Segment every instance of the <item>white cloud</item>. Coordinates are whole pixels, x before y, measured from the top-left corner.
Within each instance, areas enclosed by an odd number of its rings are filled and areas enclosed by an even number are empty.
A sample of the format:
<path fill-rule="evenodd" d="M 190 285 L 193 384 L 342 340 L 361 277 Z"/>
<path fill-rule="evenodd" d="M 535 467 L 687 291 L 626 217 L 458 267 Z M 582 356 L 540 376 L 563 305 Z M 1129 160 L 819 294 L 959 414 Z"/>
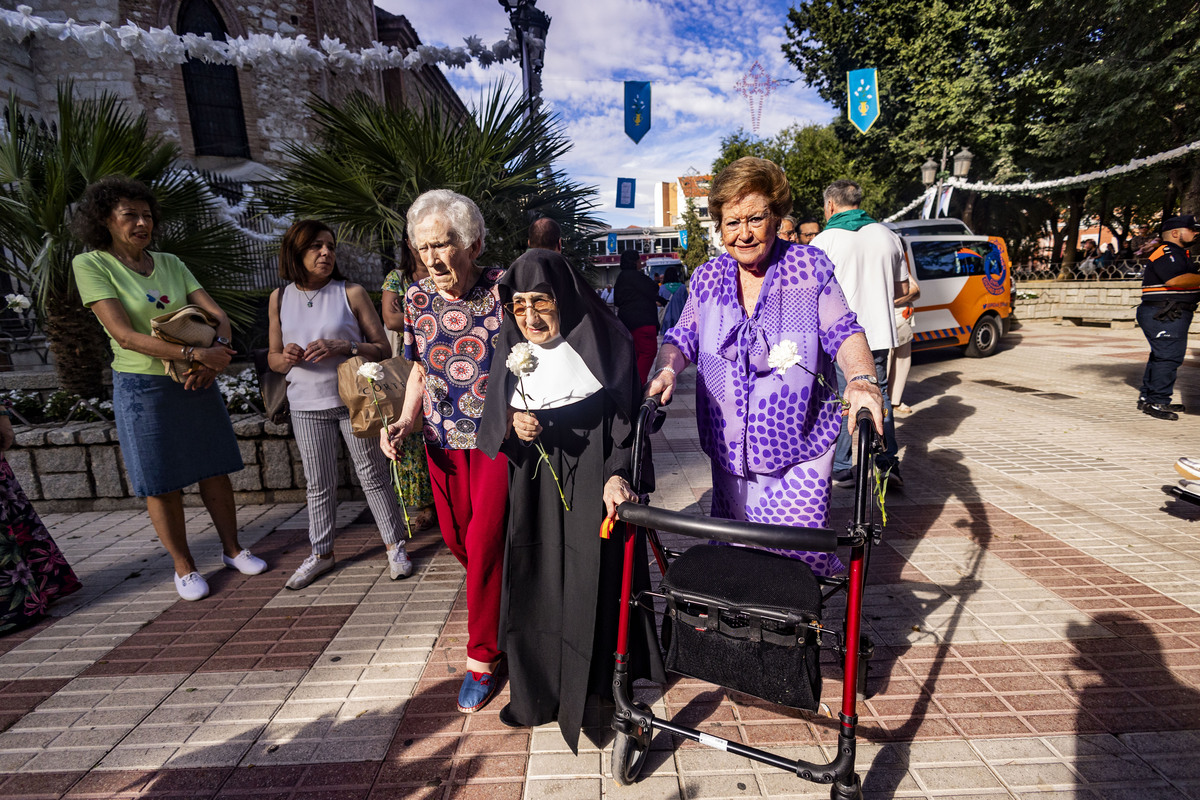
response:
<path fill-rule="evenodd" d="M 653 213 L 652 189 L 655 181 L 672 181 L 692 167 L 706 173 L 719 152 L 720 140 L 742 127 L 751 130 L 750 107 L 734 86 L 756 60 L 774 79 L 799 77 L 781 52 L 790 0 L 720 0 L 669 2 L 658 0 L 538 0 L 538 6 L 552 17 L 542 77 L 545 106 L 561 116 L 574 147 L 561 164 L 573 179 L 599 188 L 599 215 L 612 225 L 647 224 Z M 425 44 L 458 45 L 467 35 L 478 35 L 485 43 L 501 38 L 509 25 L 506 13 L 497 0 L 377 0 L 384 9 L 407 17 Z M 768 137 L 792 123 L 826 123 L 838 113 L 799 80 L 780 84 L 764 99 L 758 135 Z M 637 146 L 624 134 L 623 101 L 625 80 L 652 81 L 652 129 Z M 481 90 L 503 77 L 519 86 L 520 68 L 511 63 L 484 69 L 475 65 L 445 71 L 450 81 L 469 104 L 477 103 Z M 637 179 L 636 209 L 614 209 L 617 177 Z"/>

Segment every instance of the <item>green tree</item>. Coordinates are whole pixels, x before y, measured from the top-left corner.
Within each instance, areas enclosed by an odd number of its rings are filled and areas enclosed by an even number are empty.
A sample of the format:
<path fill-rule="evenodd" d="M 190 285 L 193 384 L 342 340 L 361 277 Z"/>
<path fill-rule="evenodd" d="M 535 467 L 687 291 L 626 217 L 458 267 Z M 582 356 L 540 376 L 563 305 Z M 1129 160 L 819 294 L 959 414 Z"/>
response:
<path fill-rule="evenodd" d="M 93 315 L 82 307 L 70 262 L 84 248 L 69 231 L 71 212 L 89 184 L 110 174 L 124 174 L 145 182 L 155 193 L 163 212 L 153 249 L 177 255 L 236 322 L 246 323 L 251 315 L 243 292 L 231 288 L 253 268 L 252 252 L 237 226 L 217 217 L 213 196 L 200 175 L 174 169 L 178 147 L 149 132 L 145 114 L 132 115 L 115 95 L 103 93 L 94 98 L 76 98 L 69 83 L 57 89 L 58 117 L 48 122 L 24 111 L 14 94 L 8 97 L 7 127 L 0 132 L 0 269 L 32 287 L 40 320 L 54 358 L 61 388 L 85 397 L 103 397 L 102 373 L 108 361 L 106 337 Z"/>
<path fill-rule="evenodd" d="M 877 69 L 881 116 L 866 135 L 858 133 L 842 115 L 833 127 L 849 154 L 885 182 L 885 197 L 917 192 L 918 165 L 947 146 L 969 146 L 984 174 L 1003 153 L 1004 136 L 1011 126 L 1008 98 L 997 84 L 1005 65 L 991 44 L 995 31 L 1005 25 L 1012 12 L 1004 2 L 985 0 L 970 4 L 951 4 L 942 0 L 836 0 L 826 3 L 807 0 L 789 10 L 784 53 L 812 87 L 838 110 L 847 108 L 847 71 L 870 66 Z"/>
<path fill-rule="evenodd" d="M 586 232 L 600 225 L 589 213 L 595 203 L 596 189 L 572 182 L 554 164 L 572 148 L 557 117 L 537 108 L 499 84 L 472 111 L 473 120 L 463 123 L 432 102 L 417 112 L 389 107 L 362 93 L 353 94 L 340 105 L 319 98 L 309 103 L 320 131 L 317 142 L 288 147 L 289 162 L 272 188 L 275 202 L 296 213 L 317 217 L 338 227 L 342 236 L 390 261 L 403 238 L 407 208 L 421 193 L 433 189 L 451 189 L 475 200 L 483 213 L 488 231 L 483 263 L 507 265 L 525 250 L 529 222 L 538 215 L 557 221 L 563 230 L 564 254 L 575 265 L 588 263 Z"/>
<path fill-rule="evenodd" d="M 688 198 L 683 216 L 684 224 L 688 241 L 688 245 L 681 259 L 687 271 L 688 277 L 698 267 L 709 260 L 709 243 L 707 239 L 707 233 L 696 210 L 693 200 Z"/>

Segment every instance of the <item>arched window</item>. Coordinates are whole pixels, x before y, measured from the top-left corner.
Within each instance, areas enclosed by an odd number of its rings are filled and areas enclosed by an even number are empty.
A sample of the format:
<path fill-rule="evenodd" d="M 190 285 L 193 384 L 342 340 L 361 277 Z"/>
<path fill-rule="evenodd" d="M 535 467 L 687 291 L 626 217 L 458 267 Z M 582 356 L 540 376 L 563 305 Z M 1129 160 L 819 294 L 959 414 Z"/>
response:
<path fill-rule="evenodd" d="M 220 156 L 249 158 L 250 154 L 237 70 L 234 66 L 210 64 L 197 59 L 191 59 L 182 66 L 184 85 L 196 156 Z M 178 33 L 210 34 L 214 40 L 225 41 L 227 31 L 216 9 L 209 0 L 184 0 L 180 9 Z"/>

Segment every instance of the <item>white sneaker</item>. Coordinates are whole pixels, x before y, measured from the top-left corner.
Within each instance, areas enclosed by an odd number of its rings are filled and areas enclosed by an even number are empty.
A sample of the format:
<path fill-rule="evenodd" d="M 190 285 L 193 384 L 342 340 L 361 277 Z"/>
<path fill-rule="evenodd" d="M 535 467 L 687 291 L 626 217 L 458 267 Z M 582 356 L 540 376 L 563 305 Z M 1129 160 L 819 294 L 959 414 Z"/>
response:
<path fill-rule="evenodd" d="M 1200 459 L 1196 459 L 1185 457 L 1181 457 L 1174 465 L 1175 470 L 1186 479 L 1191 480 L 1200 480 Z"/>
<path fill-rule="evenodd" d="M 181 577 L 176 574 L 174 578 L 176 588 L 179 595 L 184 601 L 195 601 L 205 598 L 209 593 L 209 587 L 205 579 L 200 573 L 194 571 Z"/>
<path fill-rule="evenodd" d="M 333 569 L 335 562 L 334 558 L 323 559 L 315 554 L 310 554 L 288 580 L 285 584 L 286 588 L 296 590 L 301 589 L 309 585 L 318 577 Z"/>
<path fill-rule="evenodd" d="M 265 561 L 255 556 L 247 549 L 243 549 L 233 558 L 229 558 L 223 554 L 222 559 L 225 565 L 235 569 L 241 573 L 247 575 L 258 575 L 265 571 L 268 567 Z"/>
<path fill-rule="evenodd" d="M 414 568 L 403 544 L 398 544 L 388 552 L 388 560 L 391 579 L 396 580 L 403 577 L 407 577 L 411 575 Z"/>
<path fill-rule="evenodd" d="M 1180 480 L 1178 483 L 1181 489 L 1191 495 L 1200 496 L 1200 481 L 1194 480 Z"/>

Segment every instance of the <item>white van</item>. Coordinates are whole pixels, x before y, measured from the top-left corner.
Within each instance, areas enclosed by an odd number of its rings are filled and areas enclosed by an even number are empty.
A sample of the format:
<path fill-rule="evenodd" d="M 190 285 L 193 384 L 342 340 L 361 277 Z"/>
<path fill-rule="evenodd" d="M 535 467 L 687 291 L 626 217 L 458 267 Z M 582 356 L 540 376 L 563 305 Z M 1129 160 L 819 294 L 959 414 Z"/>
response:
<path fill-rule="evenodd" d="M 963 233 L 970 230 L 959 220 L 926 220 L 921 223 L 958 223 L 954 233 L 933 235 L 926 233 L 927 227 L 894 223 L 889 224 L 901 237 L 909 269 L 920 287 L 920 295 L 915 303 L 913 351 L 965 345 L 967 356 L 986 357 L 996 352 L 1002 337 L 1008 332 L 1012 311 L 1012 286 L 1011 267 L 1004 239 Z"/>

